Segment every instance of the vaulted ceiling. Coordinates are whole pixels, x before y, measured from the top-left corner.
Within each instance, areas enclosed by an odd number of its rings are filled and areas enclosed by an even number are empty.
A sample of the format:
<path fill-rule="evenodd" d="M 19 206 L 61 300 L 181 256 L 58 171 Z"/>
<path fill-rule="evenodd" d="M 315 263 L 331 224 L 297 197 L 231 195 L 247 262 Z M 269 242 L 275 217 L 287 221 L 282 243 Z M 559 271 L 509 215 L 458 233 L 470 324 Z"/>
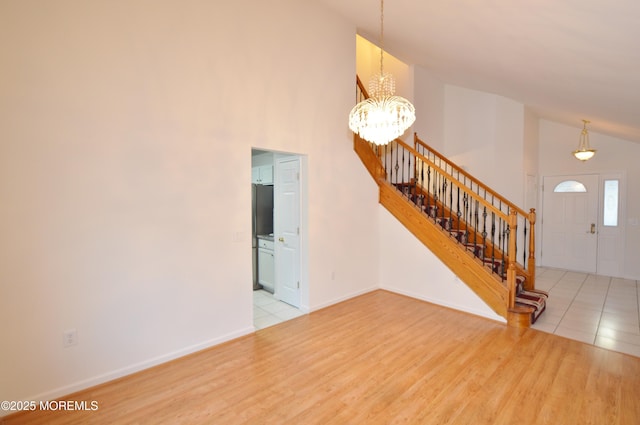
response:
<path fill-rule="evenodd" d="M 384 48 L 405 63 L 423 68 L 445 83 L 505 96 L 526 105 L 543 118 L 579 127 L 582 119 L 591 119 L 590 130 L 640 143 L 640 1 L 636 0 L 405 0 L 386 0 L 384 4 Z M 323 3 L 356 25 L 358 33 L 379 45 L 380 31 L 380 0 L 313 0 Z"/>

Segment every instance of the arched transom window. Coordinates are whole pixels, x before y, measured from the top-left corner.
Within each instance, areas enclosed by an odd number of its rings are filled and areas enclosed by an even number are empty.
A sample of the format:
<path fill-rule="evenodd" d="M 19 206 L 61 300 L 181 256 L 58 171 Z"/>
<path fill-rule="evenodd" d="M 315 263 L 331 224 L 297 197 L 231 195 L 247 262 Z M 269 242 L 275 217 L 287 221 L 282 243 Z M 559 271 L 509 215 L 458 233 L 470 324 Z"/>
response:
<path fill-rule="evenodd" d="M 554 189 L 554 193 L 579 193 L 588 192 L 584 184 L 574 180 L 566 180 L 559 183 Z"/>

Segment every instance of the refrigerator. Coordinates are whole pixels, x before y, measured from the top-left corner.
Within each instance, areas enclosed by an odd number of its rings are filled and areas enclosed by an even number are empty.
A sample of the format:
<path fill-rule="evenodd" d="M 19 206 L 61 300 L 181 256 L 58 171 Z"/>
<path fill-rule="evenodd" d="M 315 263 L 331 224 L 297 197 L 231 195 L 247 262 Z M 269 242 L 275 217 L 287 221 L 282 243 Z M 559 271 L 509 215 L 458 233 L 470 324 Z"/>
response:
<path fill-rule="evenodd" d="M 257 264 L 258 258 L 258 246 L 257 235 L 268 235 L 273 234 L 273 207 L 274 203 L 273 190 L 273 185 L 268 185 L 252 184 L 252 234 L 253 268 L 253 290 L 261 289 L 261 285 L 258 282 L 257 272 L 258 268 Z"/>

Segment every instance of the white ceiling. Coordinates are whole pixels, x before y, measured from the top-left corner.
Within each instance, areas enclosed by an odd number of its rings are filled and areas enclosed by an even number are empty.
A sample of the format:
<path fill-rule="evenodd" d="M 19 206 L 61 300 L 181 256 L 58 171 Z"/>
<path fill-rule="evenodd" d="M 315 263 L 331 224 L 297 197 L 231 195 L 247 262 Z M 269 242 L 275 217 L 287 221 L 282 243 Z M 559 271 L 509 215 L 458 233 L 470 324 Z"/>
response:
<path fill-rule="evenodd" d="M 591 119 L 590 130 L 640 143 L 640 0 L 386 0 L 384 4 L 384 46 L 386 51 L 408 64 L 414 64 L 429 71 L 443 82 L 504 96 L 525 104 L 543 118 L 578 127 L 582 127 L 582 119 Z M 380 0 L 313 0 L 323 3 L 356 25 L 358 33 L 379 45 L 380 31 Z"/>

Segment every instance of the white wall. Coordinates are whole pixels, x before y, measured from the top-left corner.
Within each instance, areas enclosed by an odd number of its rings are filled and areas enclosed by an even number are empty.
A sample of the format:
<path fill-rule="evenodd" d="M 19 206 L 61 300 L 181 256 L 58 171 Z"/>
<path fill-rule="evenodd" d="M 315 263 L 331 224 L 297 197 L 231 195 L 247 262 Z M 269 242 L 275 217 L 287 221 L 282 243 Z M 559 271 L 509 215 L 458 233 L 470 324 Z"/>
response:
<path fill-rule="evenodd" d="M 380 284 L 381 288 L 448 307 L 468 312 L 502 322 L 507 321 L 498 315 L 481 300 L 467 285 L 462 282 L 429 250 L 394 217 L 381 205 L 379 215 L 381 233 L 380 238 Z"/>
<path fill-rule="evenodd" d="M 269 151 L 267 152 L 263 152 L 255 154 L 252 151 L 252 157 L 251 159 L 252 163 L 252 167 L 255 167 L 265 165 L 274 165 L 274 152 Z"/>
<path fill-rule="evenodd" d="M 525 108 L 524 119 L 524 147 L 523 170 L 526 174 L 536 175 L 538 171 L 539 165 L 538 147 L 539 143 L 539 132 L 540 120 L 538 116 L 528 108 Z"/>
<path fill-rule="evenodd" d="M 309 301 L 311 310 L 378 286 L 377 261 L 377 194 L 372 181 L 353 152 L 346 116 L 353 105 L 353 78 L 355 67 L 354 28 L 316 5 L 290 0 L 271 2 L 244 0 L 232 2 L 115 0 L 42 2 L 37 6 L 18 0 L 0 2 L 0 69 L 0 200 L 0 322 L 5 324 L 0 331 L 0 399 L 52 398 L 252 331 L 250 184 L 251 147 L 305 154 L 307 163 L 308 215 L 307 221 Z M 63 349 L 62 332 L 72 327 L 78 330 L 79 345 Z"/>
<path fill-rule="evenodd" d="M 525 147 L 525 109 L 523 104 L 501 96 L 496 96 L 496 120 L 494 124 L 496 128 L 496 135 L 495 146 L 492 157 L 493 165 L 491 176 L 488 181 L 492 187 L 508 199 L 520 207 L 524 207 L 525 165 L 524 153 Z"/>
<path fill-rule="evenodd" d="M 415 96 L 416 120 L 414 128 L 419 138 L 433 148 L 441 152 L 444 150 L 445 96 L 445 84 L 434 77 L 427 71 L 419 67 L 414 67 L 415 83 Z"/>
<path fill-rule="evenodd" d="M 445 119 L 444 123 L 445 131 L 445 149 L 443 153 L 460 166 L 465 167 L 472 174 L 484 182 L 490 185 L 490 178 L 492 174 L 494 146 L 496 135 L 495 123 L 496 117 L 496 97 L 482 92 L 465 89 L 457 86 L 445 85 Z"/>
<path fill-rule="evenodd" d="M 540 177 L 555 175 L 590 174 L 603 174 L 621 172 L 626 174 L 626 190 L 623 194 L 626 207 L 622 214 L 626 230 L 626 236 L 624 266 L 624 277 L 635 279 L 640 279 L 640 263 L 637 258 L 640 251 L 640 194 L 640 168 L 637 163 L 640 156 L 640 144 L 596 133 L 589 131 L 591 146 L 597 150 L 596 156 L 591 160 L 584 162 L 579 161 L 574 158 L 571 152 L 577 149 L 581 126 L 574 127 L 556 123 L 546 120 L 540 120 L 540 140 L 539 155 L 540 159 L 539 173 Z"/>
<path fill-rule="evenodd" d="M 524 123 L 524 146 L 523 171 L 525 175 L 524 200 L 522 206 L 525 211 L 529 211 L 532 208 L 537 209 L 538 204 L 537 200 L 539 183 L 538 174 L 539 160 L 538 153 L 539 131 L 539 117 L 533 112 L 529 108 L 525 108 Z"/>
<path fill-rule="evenodd" d="M 523 171 L 524 143 L 524 105 L 503 97 L 455 86 L 447 85 L 445 89 L 445 149 L 443 153 L 460 166 L 466 167 L 467 171 L 517 205 L 522 205 L 524 198 L 524 183 L 525 175 Z M 505 175 L 511 176 L 505 180 Z"/>

